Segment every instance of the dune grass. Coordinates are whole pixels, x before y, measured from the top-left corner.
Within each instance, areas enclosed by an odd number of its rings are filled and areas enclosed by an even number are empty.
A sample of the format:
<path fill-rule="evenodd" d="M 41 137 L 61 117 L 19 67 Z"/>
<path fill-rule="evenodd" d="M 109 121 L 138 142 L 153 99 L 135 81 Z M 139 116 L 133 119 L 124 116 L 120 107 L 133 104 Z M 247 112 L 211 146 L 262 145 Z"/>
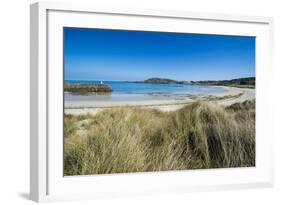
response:
<path fill-rule="evenodd" d="M 64 120 L 64 175 L 80 175 L 137 172 L 195 169 L 239 167 L 246 167 L 255 166 L 255 101 L 247 101 L 241 104 L 235 104 L 225 108 L 215 104 L 209 103 L 196 103 L 173 112 L 162 112 L 155 110 L 136 108 L 114 108 L 102 111 L 95 115 L 83 115 L 79 116 L 65 115 Z"/>

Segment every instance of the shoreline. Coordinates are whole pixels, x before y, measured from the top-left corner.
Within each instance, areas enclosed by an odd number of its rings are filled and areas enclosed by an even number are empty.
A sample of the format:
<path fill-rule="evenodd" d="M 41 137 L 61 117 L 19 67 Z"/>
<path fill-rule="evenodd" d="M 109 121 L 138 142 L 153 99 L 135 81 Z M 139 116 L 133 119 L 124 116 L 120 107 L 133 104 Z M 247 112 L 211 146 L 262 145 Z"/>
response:
<path fill-rule="evenodd" d="M 65 106 L 64 113 L 67 114 L 77 115 L 90 114 L 95 114 L 103 110 L 108 109 L 115 107 L 125 107 L 123 106 L 132 107 L 141 107 L 149 109 L 155 109 L 166 112 L 174 111 L 179 109 L 185 106 L 198 101 L 211 101 L 223 106 L 228 106 L 235 103 L 243 102 L 247 100 L 251 100 L 255 99 L 255 89 L 247 88 L 242 88 L 223 86 L 212 86 L 215 87 L 220 87 L 226 90 L 222 93 L 211 93 L 207 95 L 196 95 L 189 97 L 187 97 L 183 100 L 149 100 L 145 101 L 115 102 L 103 102 L 99 104 L 101 105 L 95 106 L 83 106 L 82 103 L 79 107 L 79 101 L 77 106 L 68 106 L 70 107 Z"/>

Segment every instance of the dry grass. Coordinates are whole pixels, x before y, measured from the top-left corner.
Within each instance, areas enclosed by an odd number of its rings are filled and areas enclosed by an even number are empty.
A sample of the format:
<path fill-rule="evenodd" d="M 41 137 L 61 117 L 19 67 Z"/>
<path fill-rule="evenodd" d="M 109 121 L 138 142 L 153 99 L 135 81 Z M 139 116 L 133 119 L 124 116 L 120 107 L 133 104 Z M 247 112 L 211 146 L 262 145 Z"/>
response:
<path fill-rule="evenodd" d="M 166 113 L 155 110 L 136 108 L 114 108 L 103 111 L 95 115 L 87 115 L 79 116 L 65 115 L 64 124 L 65 151 L 64 156 L 64 171 L 65 175 L 79 175 L 134 172 L 175 170 L 192 169 L 218 168 L 255 166 L 255 101 L 250 102 L 248 101 L 241 104 L 235 104 L 226 108 L 210 103 L 197 103 L 174 112 Z"/>

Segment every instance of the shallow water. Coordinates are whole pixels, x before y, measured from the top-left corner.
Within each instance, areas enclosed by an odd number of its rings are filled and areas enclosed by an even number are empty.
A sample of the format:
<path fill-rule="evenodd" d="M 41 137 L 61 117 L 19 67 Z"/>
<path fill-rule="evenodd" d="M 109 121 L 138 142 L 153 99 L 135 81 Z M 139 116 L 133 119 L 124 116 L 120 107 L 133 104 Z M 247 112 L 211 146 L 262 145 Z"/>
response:
<path fill-rule="evenodd" d="M 83 95 L 74 95 L 70 93 L 66 92 L 64 94 L 66 102 L 84 101 L 88 102 L 90 101 L 103 102 L 111 102 L 134 101 L 159 100 L 183 100 L 190 96 L 211 94 L 220 93 L 224 92 L 224 89 L 220 87 L 203 86 L 197 85 L 175 84 L 161 84 L 139 83 L 127 82 L 107 81 L 103 81 L 103 83 L 112 87 L 113 92 L 109 94 Z M 88 84 L 101 83 L 98 81 L 65 81 L 66 83 L 75 84 Z"/>

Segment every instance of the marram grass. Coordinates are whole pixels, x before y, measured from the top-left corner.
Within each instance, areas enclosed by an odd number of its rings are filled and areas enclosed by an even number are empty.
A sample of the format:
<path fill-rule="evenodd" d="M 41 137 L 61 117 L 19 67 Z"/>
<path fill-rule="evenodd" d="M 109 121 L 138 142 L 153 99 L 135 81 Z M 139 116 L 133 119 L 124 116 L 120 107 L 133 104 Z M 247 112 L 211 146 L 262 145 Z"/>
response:
<path fill-rule="evenodd" d="M 139 108 L 114 108 L 102 111 L 95 115 L 84 115 L 78 116 L 68 115 L 64 115 L 64 175 L 80 175 L 155 171 L 215 168 L 244 167 L 255 166 L 255 101 L 247 101 L 241 104 L 235 104 L 227 108 L 211 103 L 196 103 L 173 112 L 161 112 L 156 110 L 152 110 Z"/>

